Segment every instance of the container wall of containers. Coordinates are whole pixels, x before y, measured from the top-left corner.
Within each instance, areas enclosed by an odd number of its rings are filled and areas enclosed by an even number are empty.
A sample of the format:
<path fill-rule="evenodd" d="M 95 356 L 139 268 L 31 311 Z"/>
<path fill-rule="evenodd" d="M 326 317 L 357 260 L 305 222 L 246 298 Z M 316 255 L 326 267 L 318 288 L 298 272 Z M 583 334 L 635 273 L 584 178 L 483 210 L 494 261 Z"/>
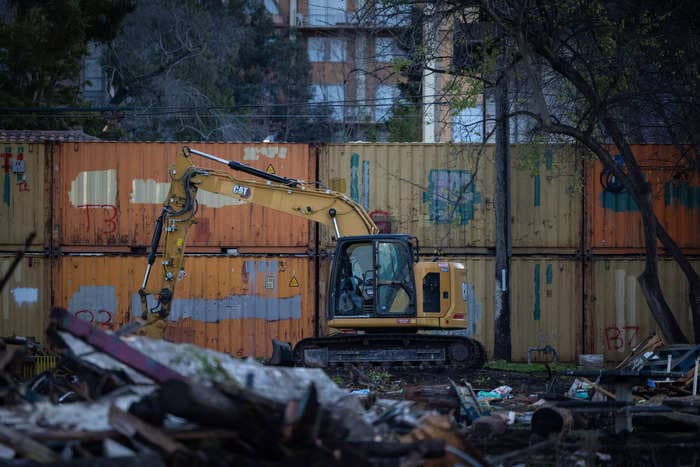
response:
<path fill-rule="evenodd" d="M 166 338 L 171 341 L 192 343 L 238 356 L 270 357 L 272 338 L 292 343 L 314 334 L 313 304 L 316 291 L 312 259 L 303 257 L 269 256 L 231 257 L 203 255 L 191 255 L 185 257 L 185 271 L 176 286 L 174 299 L 166 330 Z M 118 329 L 142 313 L 138 292 L 147 260 L 142 256 L 92 255 L 68 255 L 60 258 L 60 262 L 54 273 L 56 303 L 75 315 L 105 329 Z M 160 288 L 159 277 L 155 273 L 148 285 L 153 288 Z"/>
<path fill-rule="evenodd" d="M 49 243 L 51 195 L 50 158 L 51 146 L 37 143 L 0 142 L 2 175 L 1 186 L 2 199 L 0 203 L 0 251 L 16 251 L 24 246 L 29 234 L 34 232 L 35 236 L 29 251 L 47 251 Z"/>
<path fill-rule="evenodd" d="M 140 251 L 150 245 L 154 226 L 170 184 L 168 168 L 182 149 L 183 143 L 131 143 L 82 142 L 61 145 L 54 166 L 56 209 L 56 243 L 61 245 L 63 251 Z M 192 227 L 187 244 L 188 252 L 219 252 L 235 247 L 243 252 L 306 252 L 311 242 L 308 222 L 302 219 L 249 204 L 241 204 L 223 196 L 203 192 L 198 195 L 198 223 Z M 313 180 L 315 176 L 309 157 L 308 144 L 276 144 L 212 143 L 191 145 L 196 149 L 224 159 L 242 162 L 258 169 L 296 179 Z M 194 155 L 192 161 L 199 167 L 230 170 L 225 166 Z M 255 177 L 243 173 L 238 173 L 242 181 Z"/>

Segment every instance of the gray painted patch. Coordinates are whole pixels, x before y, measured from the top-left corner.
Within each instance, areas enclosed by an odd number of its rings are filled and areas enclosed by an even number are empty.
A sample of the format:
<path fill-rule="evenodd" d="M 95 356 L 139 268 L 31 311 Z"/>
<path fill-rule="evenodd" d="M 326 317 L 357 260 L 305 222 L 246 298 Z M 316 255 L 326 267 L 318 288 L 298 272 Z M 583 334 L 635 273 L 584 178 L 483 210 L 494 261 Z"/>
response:
<path fill-rule="evenodd" d="M 86 310 L 92 311 L 105 310 L 111 312 L 117 311 L 117 299 L 115 290 L 113 286 L 80 286 L 77 292 L 71 296 L 68 305 L 68 312 L 75 313 Z"/>
<path fill-rule="evenodd" d="M 298 295 L 290 298 L 278 298 L 247 295 L 231 295 L 222 299 L 175 299 L 168 317 L 169 322 L 189 318 L 210 323 L 214 323 L 228 319 L 246 319 L 250 318 L 261 319 L 268 321 L 276 321 L 301 318 L 301 296 Z M 132 310 L 136 310 L 140 315 L 140 298 L 138 294 L 132 294 Z M 155 307 L 155 300 L 149 297 L 149 308 Z"/>
<path fill-rule="evenodd" d="M 481 319 L 482 315 L 482 307 L 475 292 L 473 284 L 463 284 L 462 291 L 464 298 L 467 303 L 468 315 L 467 313 L 468 323 L 467 336 L 476 336 L 477 324 Z"/>

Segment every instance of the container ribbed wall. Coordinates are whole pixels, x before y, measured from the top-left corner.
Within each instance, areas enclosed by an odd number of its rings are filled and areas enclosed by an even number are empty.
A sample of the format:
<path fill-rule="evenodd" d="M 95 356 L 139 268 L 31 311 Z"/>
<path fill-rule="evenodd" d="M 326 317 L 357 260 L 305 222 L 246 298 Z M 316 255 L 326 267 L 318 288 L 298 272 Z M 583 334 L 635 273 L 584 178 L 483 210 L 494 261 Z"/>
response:
<path fill-rule="evenodd" d="M 494 189 L 495 178 L 494 147 L 490 145 L 386 144 L 345 144 L 324 146 L 319 157 L 319 179 L 331 188 L 344 193 L 362 204 L 383 231 L 416 235 L 423 251 L 438 250 L 445 253 L 467 252 L 476 249 L 492 249 L 495 245 L 495 222 Z M 512 171 L 512 216 L 513 248 L 539 248 L 568 252 L 579 250 L 581 242 L 581 193 L 574 188 L 578 176 L 576 159 L 565 147 L 541 148 L 532 155 L 521 150 L 521 158 L 529 158 L 530 166 L 514 156 Z M 328 249 L 331 244 L 330 229 L 322 229 L 321 246 Z"/>
<path fill-rule="evenodd" d="M 660 333 L 646 302 L 637 278 L 644 269 L 644 260 L 621 257 L 599 258 L 592 259 L 589 266 L 590 284 L 591 289 L 586 302 L 586 339 L 590 346 L 589 353 L 597 353 L 604 354 L 606 360 L 620 360 L 626 356 L 634 346 L 653 332 Z M 670 308 L 687 338 L 693 341 L 692 320 L 689 301 L 688 285 L 684 275 L 674 261 L 666 259 L 659 261 L 659 273 L 662 290 Z M 700 259 L 696 258 L 690 260 L 696 271 L 700 270 Z"/>
<path fill-rule="evenodd" d="M 71 248 L 92 251 L 102 251 L 109 248 L 126 250 L 144 248 L 150 244 L 154 227 L 170 183 L 168 170 L 185 143 L 88 143 L 62 144 L 54 169 L 56 206 L 57 242 L 66 250 Z M 226 247 L 268 252 L 306 251 L 309 247 L 309 223 L 301 218 L 248 204 L 236 205 L 232 199 L 199 192 L 197 222 L 189 233 L 187 248 L 191 252 L 201 251 L 219 252 Z M 313 180 L 315 175 L 310 167 L 308 145 L 299 144 L 192 143 L 192 147 L 224 159 L 242 162 L 259 169 L 296 179 Z M 224 166 L 195 155 L 192 160 L 197 166 L 229 170 Z M 242 173 L 236 173 L 244 181 L 255 177 Z"/>
<path fill-rule="evenodd" d="M 270 256 L 266 257 L 186 256 L 185 275 L 178 283 L 166 333 L 168 340 L 191 343 L 239 356 L 270 357 L 272 338 L 294 342 L 313 334 L 314 324 L 313 300 L 315 289 L 312 260 L 301 257 Z M 139 290 L 146 264 L 145 256 L 63 256 L 54 276 L 56 303 L 72 313 L 105 329 L 118 329 L 140 313 Z M 159 288 L 157 267 L 150 280 L 150 287 Z"/>
<path fill-rule="evenodd" d="M 48 158 L 50 149 L 49 144 L 0 142 L 0 165 L 2 169 L 0 183 L 0 251 L 16 251 L 22 248 L 29 234 L 34 231 L 36 235 L 30 249 L 33 251 L 46 250 L 48 246 L 50 219 L 50 177 L 45 176 L 50 165 Z"/>
<path fill-rule="evenodd" d="M 689 253 L 696 254 L 700 251 L 700 172 L 690 166 L 674 145 L 633 145 L 632 149 L 651 186 L 654 212 L 669 234 L 679 246 Z M 593 254 L 638 254 L 644 252 L 644 240 L 642 220 L 637 207 L 629 194 L 604 171 L 601 163 L 597 160 L 586 166 L 586 200 L 587 222 L 586 231 L 587 247 Z"/>
<path fill-rule="evenodd" d="M 13 336 L 20 336 L 33 337 L 41 342 L 46 344 L 45 331 L 48 322 L 48 317 L 51 304 L 51 263 L 49 257 L 31 255 L 22 258 L 0 294 L 0 337 Z M 0 277 L 4 277 L 15 259 L 14 255 L 0 256 Z"/>

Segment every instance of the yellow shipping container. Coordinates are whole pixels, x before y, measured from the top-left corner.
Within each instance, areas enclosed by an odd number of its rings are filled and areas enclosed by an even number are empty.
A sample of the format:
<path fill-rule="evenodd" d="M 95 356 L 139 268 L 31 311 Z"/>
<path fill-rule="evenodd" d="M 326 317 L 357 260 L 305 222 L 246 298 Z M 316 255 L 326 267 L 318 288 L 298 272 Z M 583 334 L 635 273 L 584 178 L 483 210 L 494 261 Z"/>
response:
<path fill-rule="evenodd" d="M 363 205 L 382 231 L 415 235 L 424 251 L 439 250 L 446 255 L 495 248 L 494 184 L 495 178 L 494 145 L 398 144 L 349 144 L 324 146 L 319 153 L 319 179 L 333 189 L 344 193 Z M 539 249 L 561 252 L 574 252 L 581 248 L 581 193 L 576 187 L 578 161 L 566 147 L 532 149 L 533 155 L 514 147 L 512 169 L 512 226 L 513 248 Z M 332 246 L 330 229 L 323 228 L 320 245 L 327 249 Z"/>
<path fill-rule="evenodd" d="M 50 177 L 46 177 L 50 166 L 49 159 L 52 145 L 45 143 L 30 143 L 0 142 L 2 175 L 2 199 L 0 203 L 0 250 L 9 251 L 16 251 L 22 248 L 29 234 L 35 232 L 36 236 L 30 249 L 34 251 L 44 250 L 48 248 L 50 221 Z"/>
<path fill-rule="evenodd" d="M 15 335 L 20 336 L 32 337 L 41 342 L 46 344 L 45 333 L 50 309 L 51 291 L 50 277 L 51 263 L 49 257 L 30 255 L 22 258 L 0 294 L 0 337 L 11 336 Z M 0 277 L 4 277 L 15 258 L 14 254 L 6 256 L 0 256 Z"/>
<path fill-rule="evenodd" d="M 267 257 L 237 257 L 193 255 L 185 257 L 185 273 L 177 286 L 165 338 L 181 342 L 188 342 L 238 356 L 270 357 L 272 338 L 294 343 L 302 338 L 312 336 L 314 327 L 314 302 L 315 286 L 312 260 L 302 257 L 271 256 Z M 138 256 L 63 256 L 54 276 L 57 305 L 63 306 L 70 312 L 105 329 L 117 329 L 132 320 L 135 314 L 140 314 L 139 288 L 145 271 L 146 258 Z M 157 287 L 157 270 L 154 268 L 150 286 Z"/>
<path fill-rule="evenodd" d="M 633 259 L 621 257 L 597 258 L 593 257 L 589 269 L 591 290 L 586 301 L 586 339 L 589 353 L 603 354 L 608 361 L 618 361 L 623 359 L 634 346 L 653 332 L 661 335 L 646 302 L 637 278 L 644 268 L 644 260 L 640 258 Z M 675 262 L 669 259 L 663 259 L 658 262 L 661 286 L 668 304 L 687 338 L 693 340 L 692 322 L 687 281 L 682 272 Z M 694 258 L 692 263 L 696 271 L 700 269 L 700 259 Z"/>

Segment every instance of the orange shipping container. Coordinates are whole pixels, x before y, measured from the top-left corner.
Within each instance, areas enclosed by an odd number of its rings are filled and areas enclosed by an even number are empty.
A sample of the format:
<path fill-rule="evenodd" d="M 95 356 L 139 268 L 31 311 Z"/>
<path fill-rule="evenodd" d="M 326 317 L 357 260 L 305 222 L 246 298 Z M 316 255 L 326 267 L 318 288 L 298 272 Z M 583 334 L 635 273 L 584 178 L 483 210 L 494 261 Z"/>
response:
<path fill-rule="evenodd" d="M 29 234 L 35 232 L 36 236 L 30 249 L 34 251 L 48 249 L 50 218 L 50 177 L 47 177 L 51 145 L 40 143 L 24 143 L 0 142 L 0 165 L 2 169 L 0 182 L 2 195 L 0 203 L 0 250 L 16 251 L 23 247 Z"/>
<path fill-rule="evenodd" d="M 272 338 L 294 343 L 313 334 L 315 285 L 312 260 L 305 257 L 237 257 L 194 255 L 185 258 L 185 273 L 178 284 L 166 333 L 166 339 L 181 342 L 187 342 L 238 356 L 270 357 Z M 145 271 L 146 258 L 138 256 L 62 256 L 54 277 L 56 305 L 65 307 L 70 312 L 105 329 L 117 329 L 132 320 L 135 314 L 140 314 L 139 288 Z M 150 286 L 157 286 L 156 276 L 152 275 Z"/>
<path fill-rule="evenodd" d="M 89 142 L 62 144 L 54 168 L 56 183 L 56 205 L 57 242 L 66 252 L 72 248 L 87 251 L 106 251 L 110 248 L 120 251 L 138 250 L 150 245 L 153 230 L 169 185 L 168 167 L 173 164 L 177 153 L 182 150 L 183 143 Z M 218 252 L 227 248 L 237 248 L 242 251 L 273 252 L 304 252 L 309 248 L 310 234 L 309 223 L 303 219 L 248 204 L 238 206 L 232 199 L 200 191 L 198 221 L 189 232 L 188 251 Z M 225 143 L 197 144 L 194 148 L 228 160 L 240 161 L 259 169 L 296 179 L 312 180 L 316 177 L 310 165 L 308 146 L 303 144 Z M 195 165 L 226 170 L 223 165 L 194 156 Z M 238 173 L 243 180 L 251 179 L 250 175 Z"/>
<path fill-rule="evenodd" d="M 669 145 L 636 145 L 631 148 L 652 187 L 654 212 L 659 220 L 679 246 L 689 253 L 700 253 L 700 172 L 689 166 L 675 146 Z M 597 160 L 587 166 L 586 173 L 587 248 L 594 254 L 612 254 L 643 253 L 644 245 L 642 221 L 637 207 L 628 193 L 624 190 L 604 171 L 601 163 Z"/>

